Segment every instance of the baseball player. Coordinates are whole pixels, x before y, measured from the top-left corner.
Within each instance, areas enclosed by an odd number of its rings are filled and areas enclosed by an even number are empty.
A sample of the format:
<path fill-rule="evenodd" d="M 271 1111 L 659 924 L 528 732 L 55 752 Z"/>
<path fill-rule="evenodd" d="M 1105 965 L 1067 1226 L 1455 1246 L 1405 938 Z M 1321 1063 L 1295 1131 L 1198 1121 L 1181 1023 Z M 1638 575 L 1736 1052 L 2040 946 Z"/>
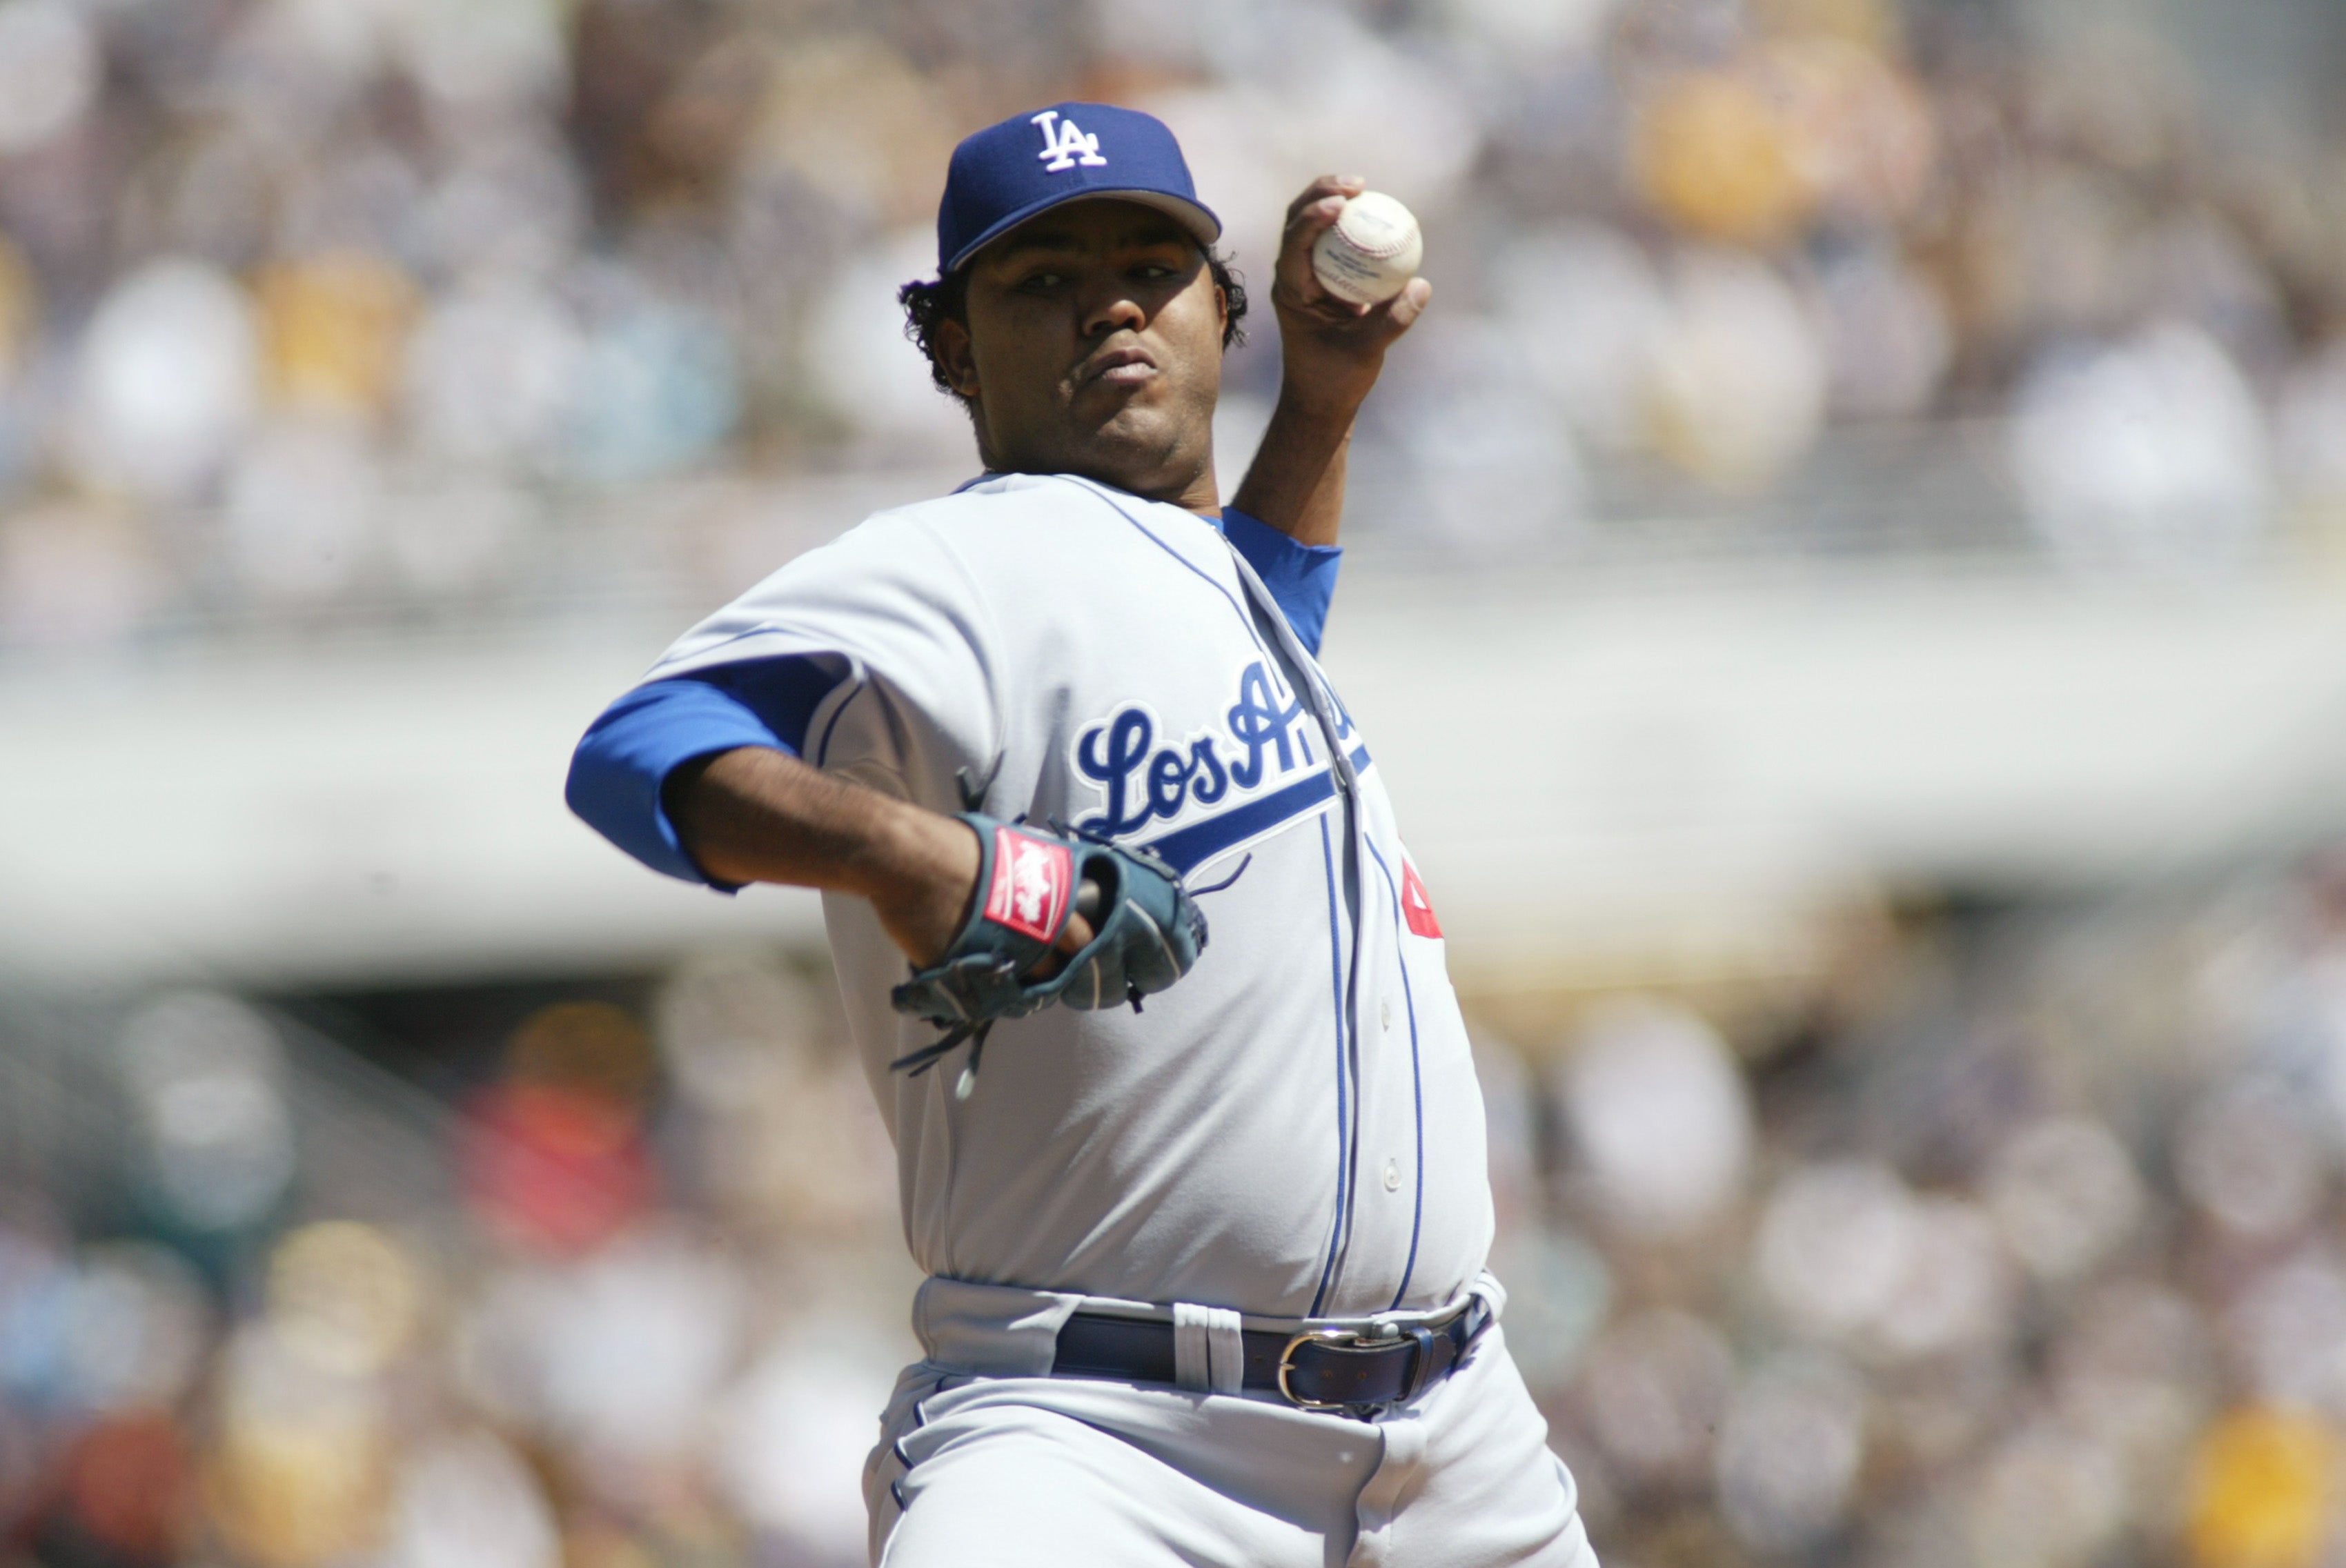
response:
<path fill-rule="evenodd" d="M 872 1561 L 893 1568 L 1592 1564 L 1573 1490 L 1503 1341 L 1479 1092 L 1434 911 L 1401 838 L 1368 740 L 1314 659 L 1335 575 L 1347 440 L 1386 351 L 1428 303 L 1422 280 L 1377 308 L 1343 305 L 1316 284 L 1308 252 L 1361 181 L 1323 178 L 1291 206 L 1273 284 L 1285 381 L 1261 453 L 1225 509 L 1209 440 L 1222 352 L 1246 306 L 1171 133 L 1142 113 L 1070 102 L 979 131 L 955 150 L 939 214 L 939 279 L 903 292 L 938 381 L 967 407 L 985 472 L 950 496 L 883 513 L 793 562 L 683 636 L 581 741 L 567 797 L 590 824 L 655 869 L 725 890 L 758 881 L 820 888 L 852 1031 L 898 1155 L 905 1238 L 927 1276 L 913 1308 L 924 1359 L 903 1371 L 865 1471 Z"/>

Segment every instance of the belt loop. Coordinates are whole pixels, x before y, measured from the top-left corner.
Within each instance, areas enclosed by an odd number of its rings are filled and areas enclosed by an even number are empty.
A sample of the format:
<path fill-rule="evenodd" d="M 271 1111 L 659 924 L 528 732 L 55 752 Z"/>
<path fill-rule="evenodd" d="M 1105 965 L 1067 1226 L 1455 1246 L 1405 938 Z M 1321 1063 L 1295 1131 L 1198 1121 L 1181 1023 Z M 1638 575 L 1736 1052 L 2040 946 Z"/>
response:
<path fill-rule="evenodd" d="M 1233 1309 L 1212 1308 L 1192 1303 L 1174 1303 L 1172 1308 L 1176 1386 L 1186 1390 L 1233 1394 L 1243 1390 L 1244 1350 L 1240 1314 Z"/>
<path fill-rule="evenodd" d="M 1209 1322 L 1211 1309 L 1193 1303 L 1178 1302 L 1172 1305 L 1176 1386 L 1185 1390 L 1202 1392 L 1211 1390 Z"/>
<path fill-rule="evenodd" d="M 1208 1308 L 1206 1328 L 1208 1344 L 1210 1388 L 1215 1393 L 1235 1395 L 1242 1392 L 1245 1367 L 1245 1350 L 1240 1313 L 1234 1309 Z"/>

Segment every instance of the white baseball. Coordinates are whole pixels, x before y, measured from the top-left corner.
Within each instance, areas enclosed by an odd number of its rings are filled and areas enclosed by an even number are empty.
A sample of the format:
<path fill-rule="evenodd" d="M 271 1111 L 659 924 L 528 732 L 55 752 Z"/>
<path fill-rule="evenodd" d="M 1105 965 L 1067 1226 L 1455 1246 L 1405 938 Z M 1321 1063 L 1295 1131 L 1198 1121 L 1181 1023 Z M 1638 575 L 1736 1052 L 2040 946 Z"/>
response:
<path fill-rule="evenodd" d="M 1311 252 L 1315 275 L 1331 294 L 1353 303 L 1376 304 L 1394 297 L 1415 276 L 1423 257 L 1423 239 L 1417 221 L 1407 208 L 1392 197 L 1366 190 L 1345 203 L 1334 224 L 1321 235 Z"/>

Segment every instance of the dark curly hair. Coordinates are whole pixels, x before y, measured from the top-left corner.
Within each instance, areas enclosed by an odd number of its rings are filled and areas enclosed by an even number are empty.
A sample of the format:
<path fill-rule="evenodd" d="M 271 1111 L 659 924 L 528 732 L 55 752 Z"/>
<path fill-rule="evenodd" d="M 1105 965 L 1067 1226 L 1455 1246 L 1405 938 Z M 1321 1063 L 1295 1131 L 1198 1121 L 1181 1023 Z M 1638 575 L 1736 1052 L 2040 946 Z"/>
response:
<path fill-rule="evenodd" d="M 950 383 L 939 356 L 936 341 L 941 325 L 948 319 L 966 326 L 966 306 L 969 270 L 965 267 L 939 280 L 909 281 L 900 288 L 897 297 L 906 314 L 905 335 L 920 347 L 928 360 L 935 386 L 964 402 L 969 401 Z M 1250 304 L 1242 277 L 1233 270 L 1228 259 L 1208 249 L 1205 259 L 1214 282 L 1227 300 L 1227 321 L 1222 341 L 1225 349 L 1246 341 L 1242 324 Z"/>

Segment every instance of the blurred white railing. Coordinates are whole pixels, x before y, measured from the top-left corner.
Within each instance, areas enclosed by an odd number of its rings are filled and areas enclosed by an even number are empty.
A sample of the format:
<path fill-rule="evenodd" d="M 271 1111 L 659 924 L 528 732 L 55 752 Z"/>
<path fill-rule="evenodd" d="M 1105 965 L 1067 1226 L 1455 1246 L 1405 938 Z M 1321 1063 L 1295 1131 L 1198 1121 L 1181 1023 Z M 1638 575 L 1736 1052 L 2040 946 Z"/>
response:
<path fill-rule="evenodd" d="M 1520 980 L 1576 953 L 1680 952 L 1690 964 L 1755 962 L 1790 915 L 1890 883 L 2011 888 L 2096 886 L 2307 842 L 2346 827 L 2346 617 L 2318 575 L 2262 566 L 2215 577 L 2083 579 L 2010 558 L 1586 559 L 1430 573 L 1417 552 L 1363 547 L 1338 599 L 1326 660 L 1371 738 L 1464 972 Z M 532 972 L 654 962 L 710 944 L 815 941 L 813 901 L 763 889 L 730 901 L 643 872 L 567 816 L 559 789 L 578 732 L 683 623 L 676 606 L 613 606 L 485 631 L 217 638 L 110 660 L 18 660 L 0 668 L 0 965 L 46 978 L 192 975 L 241 982 Z"/>

